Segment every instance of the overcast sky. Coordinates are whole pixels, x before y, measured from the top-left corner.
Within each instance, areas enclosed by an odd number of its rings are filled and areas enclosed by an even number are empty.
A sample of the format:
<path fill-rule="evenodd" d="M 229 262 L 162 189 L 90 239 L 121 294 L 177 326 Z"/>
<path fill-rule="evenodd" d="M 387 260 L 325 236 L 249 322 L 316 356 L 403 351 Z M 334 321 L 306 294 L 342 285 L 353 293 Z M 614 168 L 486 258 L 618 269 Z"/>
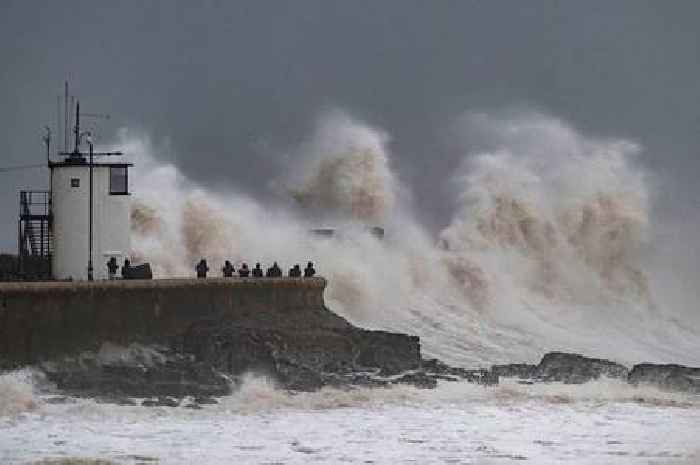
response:
<path fill-rule="evenodd" d="M 280 174 L 278 154 L 307 138 L 320 111 L 336 106 L 390 133 L 394 166 L 413 191 L 424 221 L 445 222 L 449 207 L 439 187 L 462 157 L 444 143 L 444 128 L 465 111 L 532 106 L 563 119 L 587 134 L 630 138 L 645 146 L 644 161 L 665 180 L 664 200 L 697 217 L 700 163 L 700 1 L 673 1 L 347 1 L 58 1 L 0 0 L 0 167 L 43 162 L 42 126 L 56 123 L 56 98 L 68 76 L 85 112 L 109 112 L 113 119 L 101 125 L 101 138 L 107 142 L 121 126 L 145 130 L 156 142 L 168 140 L 173 150 L 169 155 L 187 175 L 204 184 L 232 184 L 261 198 L 269 197 L 266 180 Z M 45 186 L 46 170 L 0 173 L 0 250 L 16 250 L 17 190 Z"/>

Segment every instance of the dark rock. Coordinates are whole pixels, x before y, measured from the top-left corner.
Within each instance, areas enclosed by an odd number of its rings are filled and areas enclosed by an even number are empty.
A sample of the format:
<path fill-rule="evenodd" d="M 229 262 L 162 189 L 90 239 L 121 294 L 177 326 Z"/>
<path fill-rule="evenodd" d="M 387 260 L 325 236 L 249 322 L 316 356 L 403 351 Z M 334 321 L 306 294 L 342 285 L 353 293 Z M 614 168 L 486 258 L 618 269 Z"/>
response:
<path fill-rule="evenodd" d="M 249 371 L 257 372 L 274 378 L 282 388 L 301 391 L 312 391 L 327 385 L 338 385 L 343 383 L 368 382 L 366 378 L 350 376 L 353 374 L 376 371 L 385 377 L 416 369 L 420 366 L 420 345 L 417 337 L 382 331 L 371 331 L 350 327 L 276 329 L 243 327 L 231 324 L 203 322 L 191 328 L 182 340 L 183 350 L 194 355 L 196 359 L 232 376 L 238 376 Z"/>
<path fill-rule="evenodd" d="M 324 375 L 324 382 L 326 386 L 337 388 L 346 388 L 350 386 L 357 387 L 371 387 L 369 388 L 386 387 L 391 383 L 387 379 L 378 378 L 372 375 L 364 373 L 352 373 L 343 375 L 329 374 Z"/>
<path fill-rule="evenodd" d="M 491 367 L 491 373 L 499 377 L 510 378 L 529 379 L 534 378 L 537 367 L 537 365 L 529 364 L 508 364 L 506 365 L 495 365 Z"/>
<path fill-rule="evenodd" d="M 380 331 L 357 330 L 349 332 L 354 344 L 353 350 L 357 353 L 354 364 L 365 367 L 373 367 L 380 368 L 382 373 L 390 375 L 397 374 L 407 370 L 415 369 L 420 366 L 420 346 L 418 337 L 403 334 Z"/>
<path fill-rule="evenodd" d="M 609 378 L 626 379 L 628 374 L 628 369 L 622 365 L 614 362 L 602 359 L 591 358 L 576 354 L 557 352 L 550 352 L 544 356 L 537 368 L 535 374 L 535 378 L 542 381 L 556 381 L 568 384 L 581 384 L 604 376 Z"/>
<path fill-rule="evenodd" d="M 197 404 L 202 405 L 211 405 L 218 404 L 217 400 L 211 397 L 206 397 L 198 396 L 194 398 L 194 402 Z"/>
<path fill-rule="evenodd" d="M 659 364 L 643 363 L 634 366 L 630 372 L 628 378 L 628 382 L 634 385 L 645 384 L 651 384 L 667 390 L 678 391 L 700 394 L 700 368 L 690 367 L 673 364 Z"/>
<path fill-rule="evenodd" d="M 179 406 L 179 402 L 177 399 L 170 397 L 160 397 L 156 399 L 146 399 L 142 402 L 141 406 L 152 407 L 158 406 L 171 407 L 175 407 Z"/>
<path fill-rule="evenodd" d="M 53 397 L 45 398 L 44 401 L 48 404 L 61 404 L 74 403 L 75 399 L 71 397 L 65 396 L 55 396 L 57 397 Z"/>
<path fill-rule="evenodd" d="M 114 398 L 114 403 L 123 403 L 125 398 L 132 397 L 183 396 L 220 396 L 229 394 L 231 389 L 227 378 L 214 370 L 210 365 L 191 361 L 191 357 L 164 350 L 161 354 L 163 358 L 148 365 L 126 361 L 103 363 L 94 358 L 85 356 L 79 359 L 71 359 L 45 364 L 43 368 L 48 380 L 54 383 L 59 390 L 70 395 L 82 397 L 96 397 L 109 400 Z"/>
<path fill-rule="evenodd" d="M 456 367 L 452 367 L 437 359 L 422 359 L 421 368 L 427 373 L 439 379 L 462 380 L 466 380 L 474 383 L 487 385 L 498 384 L 498 377 L 487 370 L 483 369 L 468 369 Z"/>
<path fill-rule="evenodd" d="M 568 384 L 581 384 L 604 376 L 610 378 L 625 379 L 628 372 L 627 368 L 617 363 L 602 359 L 591 358 L 576 354 L 557 352 L 550 352 L 545 355 L 538 365 L 526 364 L 509 364 L 492 366 L 490 373 L 497 377 L 512 378 L 548 382 L 562 382 Z"/>
<path fill-rule="evenodd" d="M 107 395 L 98 395 L 92 398 L 98 403 L 111 404 L 123 406 L 133 406 L 138 404 L 132 399 L 127 397 L 110 395 L 106 394 Z"/>
<path fill-rule="evenodd" d="M 420 367 L 420 346 L 418 337 L 382 331 L 369 331 L 342 324 L 333 316 L 329 325 L 310 328 L 288 327 L 248 327 L 217 321 L 202 321 L 191 326 L 186 333 L 171 339 L 168 344 L 156 346 L 130 346 L 126 348 L 111 347 L 121 356 L 104 361 L 95 353 L 83 354 L 76 358 L 50 362 L 42 365 L 48 379 L 61 391 L 69 395 L 117 400 L 132 397 L 160 398 L 194 396 L 195 401 L 230 394 L 232 381 L 249 371 L 272 377 L 281 388 L 297 391 L 312 391 L 327 386 L 359 385 L 366 386 L 386 386 L 390 381 L 377 378 L 394 376 Z M 402 381 L 425 387 L 435 387 L 435 379 L 409 377 Z M 143 405 L 164 405 L 163 402 L 149 400 Z"/>
<path fill-rule="evenodd" d="M 408 384 L 418 388 L 427 389 L 434 389 L 437 385 L 437 380 L 433 377 L 423 372 L 417 372 L 413 373 L 405 374 L 398 378 L 397 378 L 392 381 L 393 384 Z"/>
<path fill-rule="evenodd" d="M 160 406 L 175 407 L 179 406 L 180 401 L 176 399 L 171 397 L 159 397 L 157 405 Z"/>

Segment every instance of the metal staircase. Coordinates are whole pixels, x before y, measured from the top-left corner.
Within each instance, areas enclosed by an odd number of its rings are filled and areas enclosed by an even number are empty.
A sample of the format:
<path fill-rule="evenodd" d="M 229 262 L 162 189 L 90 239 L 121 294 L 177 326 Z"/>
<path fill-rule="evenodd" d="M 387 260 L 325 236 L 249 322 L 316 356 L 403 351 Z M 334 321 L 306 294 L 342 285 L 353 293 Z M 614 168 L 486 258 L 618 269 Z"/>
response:
<path fill-rule="evenodd" d="M 51 212 L 51 196 L 50 191 L 20 191 L 20 205 L 18 231 L 18 239 L 19 271 L 21 276 L 26 279 L 51 279 L 51 259 L 53 251 Z"/>

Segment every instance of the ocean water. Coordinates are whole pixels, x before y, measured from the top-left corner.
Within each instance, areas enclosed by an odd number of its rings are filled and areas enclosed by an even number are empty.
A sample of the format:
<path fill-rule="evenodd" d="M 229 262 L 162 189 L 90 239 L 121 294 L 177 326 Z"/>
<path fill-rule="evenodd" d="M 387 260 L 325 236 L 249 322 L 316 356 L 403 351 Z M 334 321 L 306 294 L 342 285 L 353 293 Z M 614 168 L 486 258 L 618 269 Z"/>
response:
<path fill-rule="evenodd" d="M 276 463 L 283 464 L 328 463 L 480 463 L 510 463 L 514 461 L 549 463 L 691 464 L 700 460 L 700 397 L 665 393 L 649 388 L 636 388 L 614 381 L 598 381 L 579 386 L 507 384 L 486 388 L 465 383 L 443 383 L 435 392 L 412 388 L 336 390 L 294 394 L 277 391 L 267 380 L 250 376 L 239 392 L 201 410 L 161 407 L 119 406 L 75 399 L 62 404 L 51 403 L 52 396 L 35 394 L 26 372 L 3 375 L 3 396 L 15 390 L 11 406 L 5 396 L 0 419 L 0 464 L 22 464 L 62 458 L 102 459 L 121 464 L 189 464 Z"/>
<path fill-rule="evenodd" d="M 659 180 L 638 159 L 643 148 L 631 140 L 590 137 L 552 116 L 529 113 L 500 117 L 484 114 L 469 114 L 456 125 L 458 137 L 467 140 L 463 162 L 443 184 L 453 195 L 453 215 L 445 225 L 423 225 L 412 201 L 412 192 L 395 172 L 401 157 L 391 153 L 390 134 L 342 113 L 325 114 L 303 145 L 291 149 L 294 159 L 278 178 L 265 181 L 278 201 L 262 202 L 236 190 L 235 185 L 211 187 L 192 182 L 170 163 L 165 149 L 144 136 L 125 131 L 119 144 L 136 165 L 133 172 L 133 256 L 151 263 L 157 276 L 192 276 L 195 263 L 205 256 L 214 272 L 222 261 L 291 265 L 313 260 L 319 273 L 329 279 L 324 298 L 329 308 L 360 326 L 420 335 L 423 355 L 471 369 L 497 363 L 537 362 L 548 350 L 571 351 L 632 365 L 642 361 L 700 366 L 699 259 L 694 231 L 660 214 L 654 199 Z M 28 369 L 0 375 L 0 465 L 73 457 L 110 460 L 115 463 L 210 464 L 249 463 L 513 463 L 700 463 L 700 401 L 698 397 L 602 380 L 578 386 L 504 384 L 490 388 L 443 381 L 436 390 L 425 391 L 407 387 L 291 393 L 276 390 L 271 381 L 250 376 L 237 393 L 201 410 L 100 404 L 87 399 L 69 399 L 61 404 L 37 374 Z M 310 228 L 334 227 L 338 233 L 329 239 L 312 236 Z M 373 224 L 386 228 L 382 241 L 365 232 Z"/>

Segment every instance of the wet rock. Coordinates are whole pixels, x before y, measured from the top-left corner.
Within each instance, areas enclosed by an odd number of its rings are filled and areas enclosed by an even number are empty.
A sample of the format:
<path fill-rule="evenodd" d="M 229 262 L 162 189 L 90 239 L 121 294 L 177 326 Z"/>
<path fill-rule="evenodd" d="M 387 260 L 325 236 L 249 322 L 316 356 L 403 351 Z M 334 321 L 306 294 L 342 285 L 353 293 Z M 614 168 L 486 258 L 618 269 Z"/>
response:
<path fill-rule="evenodd" d="M 651 384 L 666 390 L 687 392 L 691 393 L 700 394 L 700 368 L 690 367 L 673 364 L 659 364 L 643 363 L 634 366 L 630 372 L 628 378 L 628 382 L 633 385 L 646 384 Z"/>
<path fill-rule="evenodd" d="M 468 369 L 450 366 L 437 359 L 422 359 L 421 369 L 438 379 L 453 380 L 451 381 L 464 380 L 475 383 L 487 385 L 494 384 L 498 384 L 498 376 L 484 369 Z"/>
<path fill-rule="evenodd" d="M 160 397 L 156 399 L 147 399 L 143 400 L 141 404 L 142 406 L 151 407 L 161 406 L 166 407 L 178 407 L 180 402 L 176 399 L 171 397 Z"/>
<path fill-rule="evenodd" d="M 148 365 L 130 360 L 102 361 L 93 354 L 85 354 L 80 358 L 57 361 L 41 366 L 48 380 L 55 384 L 62 392 L 73 396 L 98 398 L 111 403 L 124 404 L 127 398 L 138 397 L 172 396 L 176 397 L 193 396 L 220 396 L 229 394 L 231 390 L 227 378 L 206 364 L 192 361 L 190 356 L 176 353 L 167 349 L 163 349 L 162 358 L 157 358 Z"/>
<path fill-rule="evenodd" d="M 134 344 L 127 347 L 111 345 L 107 349 L 44 363 L 41 367 L 47 378 L 63 393 L 73 396 L 100 398 L 108 402 L 121 403 L 130 398 L 150 398 L 143 405 L 164 405 L 162 398 L 191 396 L 209 403 L 215 397 L 231 394 L 231 382 L 249 371 L 272 377 L 280 388 L 297 391 L 314 391 L 326 386 L 358 385 L 375 387 L 389 384 L 387 378 L 420 368 L 420 346 L 418 337 L 382 331 L 370 331 L 338 323 L 338 317 L 329 312 L 330 322 L 326 325 L 302 327 L 298 325 L 269 327 L 245 326 L 218 321 L 201 321 L 191 326 L 185 333 L 155 345 Z M 412 382 L 423 387 L 435 384 L 435 380 L 406 378 L 405 382 Z"/>
<path fill-rule="evenodd" d="M 284 389 L 300 391 L 313 391 L 325 386 L 368 382 L 365 378 L 352 375 L 378 371 L 384 376 L 390 376 L 419 368 L 420 362 L 420 345 L 417 337 L 382 331 L 370 331 L 352 327 L 276 329 L 243 327 L 233 324 L 225 324 L 206 322 L 193 327 L 183 338 L 183 349 L 198 360 L 232 376 L 237 376 L 250 371 L 261 373 L 271 377 Z"/>
<path fill-rule="evenodd" d="M 104 395 L 94 396 L 94 399 L 97 403 L 112 404 L 123 406 L 133 406 L 138 404 L 134 400 L 128 397 Z"/>
<path fill-rule="evenodd" d="M 534 378 L 537 369 L 537 365 L 531 364 L 508 364 L 504 365 L 493 365 L 490 371 L 499 377 L 510 378 L 529 379 Z"/>
<path fill-rule="evenodd" d="M 545 355 L 538 365 L 526 364 L 509 364 L 492 366 L 490 372 L 493 376 L 545 382 L 562 382 L 568 384 L 581 384 L 604 376 L 609 378 L 626 379 L 628 372 L 627 368 L 617 363 L 607 360 L 587 357 L 577 354 L 558 352 L 550 352 Z"/>
<path fill-rule="evenodd" d="M 429 375 L 423 372 L 418 372 L 414 373 L 405 374 L 402 376 L 393 380 L 392 383 L 395 384 L 406 384 L 411 385 L 418 388 L 425 389 L 432 389 L 437 386 L 437 382 L 436 378 Z"/>
<path fill-rule="evenodd" d="M 74 398 L 66 396 L 57 396 L 53 397 L 45 398 L 44 401 L 48 404 L 64 404 L 75 403 L 76 401 Z"/>
<path fill-rule="evenodd" d="M 628 369 L 622 365 L 605 359 L 590 358 L 577 354 L 558 352 L 550 352 L 545 355 L 537 367 L 535 374 L 535 378 L 542 381 L 556 381 L 568 384 L 580 384 L 603 377 L 622 379 L 626 379 L 628 374 Z"/>
<path fill-rule="evenodd" d="M 373 375 L 365 373 L 353 373 L 344 375 L 330 374 L 324 375 L 324 380 L 325 386 L 337 388 L 356 387 L 366 387 L 370 388 L 385 387 L 389 386 L 390 383 L 388 379 L 378 378 Z"/>

